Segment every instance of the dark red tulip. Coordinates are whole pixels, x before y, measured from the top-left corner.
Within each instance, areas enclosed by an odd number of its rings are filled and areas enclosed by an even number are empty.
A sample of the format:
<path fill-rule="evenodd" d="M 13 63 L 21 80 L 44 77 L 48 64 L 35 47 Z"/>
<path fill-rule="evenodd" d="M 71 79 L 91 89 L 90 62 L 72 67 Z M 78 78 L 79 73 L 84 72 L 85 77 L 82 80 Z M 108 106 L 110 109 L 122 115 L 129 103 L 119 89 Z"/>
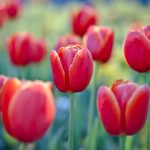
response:
<path fill-rule="evenodd" d="M 6 11 L 8 16 L 8 18 L 13 19 L 17 17 L 18 17 L 19 13 L 20 15 L 21 6 L 21 2 L 20 2 L 17 0 L 9 0 L 6 2 L 6 6 L 4 7 L 6 7 Z"/>
<path fill-rule="evenodd" d="M 2 27 L 6 21 L 7 19 L 7 13 L 4 5 L 0 3 L 0 27 Z"/>
<path fill-rule="evenodd" d="M 62 47 L 65 47 L 72 44 L 80 44 L 81 43 L 79 37 L 77 35 L 73 34 L 68 34 L 66 35 L 65 35 L 59 38 L 54 49 L 57 51 L 60 51 L 58 50 Z"/>
<path fill-rule="evenodd" d="M 102 63 L 104 63 L 108 61 L 111 55 L 113 47 L 114 39 L 114 33 L 112 29 L 108 27 L 101 27 L 95 26 L 91 26 L 88 30 L 83 39 L 83 45 L 87 47 L 90 51 L 94 60 L 99 61 Z"/>
<path fill-rule="evenodd" d="M 24 82 L 23 84 L 19 85 L 19 88 L 8 98 L 4 100 L 6 100 L 3 104 L 3 121 L 5 128 L 9 134 L 15 138 L 16 139 L 22 142 L 33 142 L 41 138 L 46 132 L 49 127 L 52 123 L 54 119 L 55 113 L 54 99 L 50 88 L 49 83 L 44 83 L 40 81 L 36 81 L 32 82 L 28 81 L 29 82 Z M 12 83 L 12 87 L 14 90 L 14 83 Z M 9 95 L 9 88 L 8 86 L 7 92 Z M 11 82 L 10 85 L 11 87 Z"/>
<path fill-rule="evenodd" d="M 97 97 L 97 105 L 98 113 L 100 117 L 104 127 L 109 134 L 112 135 L 120 135 L 124 134 L 127 135 L 131 135 L 137 133 L 144 125 L 146 121 L 147 117 L 149 101 L 149 90 L 148 86 L 144 85 L 139 86 L 132 82 L 127 81 L 125 82 L 120 80 L 116 82 L 109 88 L 105 86 L 100 86 L 98 90 Z"/>
<path fill-rule="evenodd" d="M 88 28 L 92 25 L 95 25 L 97 22 L 97 16 L 96 11 L 93 7 L 89 6 L 84 6 L 79 9 L 81 10 L 79 10 L 75 13 L 72 15 L 71 25 L 72 23 L 72 29 L 74 33 L 82 37 L 86 32 Z"/>
<path fill-rule="evenodd" d="M 140 72 L 146 72 L 150 70 L 150 58 L 149 60 L 150 52 L 150 32 L 149 27 L 146 27 L 142 29 L 137 31 L 132 31 L 127 34 L 124 41 L 124 47 L 123 45 L 124 55 L 126 60 L 129 66 L 134 70 Z"/>
<path fill-rule="evenodd" d="M 27 33 L 17 33 L 12 36 L 12 37 L 7 40 L 7 44 L 8 54 L 12 64 L 16 65 L 17 66 L 25 66 L 29 64 L 34 63 L 41 62 L 44 58 L 47 53 L 47 48 L 45 43 L 43 42 L 45 41 L 35 39 L 31 34 Z"/>
<path fill-rule="evenodd" d="M 73 44 L 75 45 L 70 45 L 66 47 L 62 47 L 58 52 L 54 51 L 51 52 L 50 57 L 51 64 L 52 70 L 52 75 L 56 86 L 60 91 L 65 92 L 78 92 L 82 91 L 86 88 L 89 83 L 92 76 L 93 70 L 93 64 L 92 57 L 88 49 L 81 46 L 77 44 Z"/>

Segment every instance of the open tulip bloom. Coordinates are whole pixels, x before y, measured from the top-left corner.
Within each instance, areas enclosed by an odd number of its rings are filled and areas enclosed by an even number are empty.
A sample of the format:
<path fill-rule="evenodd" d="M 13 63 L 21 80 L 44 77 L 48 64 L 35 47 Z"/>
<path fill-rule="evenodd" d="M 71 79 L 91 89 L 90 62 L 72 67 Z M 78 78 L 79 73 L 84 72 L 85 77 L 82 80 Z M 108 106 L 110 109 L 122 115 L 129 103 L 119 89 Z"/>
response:
<path fill-rule="evenodd" d="M 139 86 L 132 82 L 119 80 L 120 81 L 117 81 L 109 88 L 105 86 L 100 86 L 98 90 L 97 97 L 97 106 L 99 117 L 100 117 L 104 127 L 109 134 L 112 135 L 132 135 L 140 131 L 140 130 L 144 125 L 147 118 L 148 109 L 149 101 L 149 89 L 147 85 L 141 85 Z"/>
<path fill-rule="evenodd" d="M 91 79 L 93 71 L 93 62 L 92 57 L 89 50 L 88 49 L 77 44 L 73 44 L 65 47 L 60 48 L 58 52 L 54 50 L 51 52 L 50 57 L 51 66 L 52 70 L 52 74 L 56 87 L 62 92 L 72 92 L 70 93 L 76 92 L 80 92 L 84 90 L 88 85 Z M 73 116 L 74 102 L 72 94 L 70 94 L 70 106 L 69 125 L 69 131 L 68 135 L 69 143 L 69 150 L 73 150 Z"/>

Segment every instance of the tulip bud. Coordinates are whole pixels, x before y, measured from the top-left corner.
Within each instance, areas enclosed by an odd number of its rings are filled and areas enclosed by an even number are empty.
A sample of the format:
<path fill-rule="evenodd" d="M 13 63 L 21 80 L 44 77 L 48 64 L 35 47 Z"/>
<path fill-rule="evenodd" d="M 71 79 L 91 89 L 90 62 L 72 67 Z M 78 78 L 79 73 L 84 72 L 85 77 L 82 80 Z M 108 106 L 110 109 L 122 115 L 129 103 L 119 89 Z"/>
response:
<path fill-rule="evenodd" d="M 78 35 L 82 37 L 85 34 L 87 30 L 91 25 L 95 25 L 97 22 L 97 16 L 96 12 L 94 8 L 90 6 L 83 6 L 80 10 L 72 15 L 72 21 L 71 19 L 72 28 L 73 32 Z"/>
<path fill-rule="evenodd" d="M 51 52 L 50 57 L 51 64 L 52 70 L 52 74 L 54 81 L 55 84 L 58 89 L 63 92 L 78 92 L 82 91 L 86 88 L 89 83 L 92 76 L 93 70 L 93 66 L 92 57 L 88 49 L 81 46 L 77 44 L 73 44 L 75 45 L 70 45 L 66 47 L 62 47 L 58 52 L 54 51 Z"/>
<path fill-rule="evenodd" d="M 59 38 L 54 49 L 57 51 L 60 51 L 58 50 L 62 47 L 65 47 L 72 44 L 80 44 L 80 40 L 78 36 L 73 34 L 69 34 L 65 35 Z"/>
<path fill-rule="evenodd" d="M 144 85 L 139 86 L 133 83 L 133 82 L 118 80 L 120 81 L 117 81 L 109 88 L 105 86 L 100 86 L 98 90 L 97 97 L 97 106 L 99 117 L 100 117 L 106 131 L 111 135 L 119 135 L 123 134 L 128 135 L 132 135 L 138 132 L 144 125 L 146 121 L 147 117 L 149 101 L 149 90 L 148 86 Z"/>
<path fill-rule="evenodd" d="M 113 47 L 114 39 L 114 33 L 111 28 L 107 27 L 101 27 L 95 26 L 91 26 L 88 30 L 86 34 L 84 35 L 83 40 L 83 45 L 89 49 L 91 53 L 94 60 L 99 61 L 102 63 L 104 63 L 108 61 L 111 55 Z"/>
<path fill-rule="evenodd" d="M 148 28 L 144 28 L 144 29 L 136 31 L 129 32 L 126 36 L 124 42 L 123 51 L 124 49 L 124 55 L 128 65 L 134 70 L 143 73 L 141 72 L 146 72 L 150 70 L 150 58 L 149 60 L 150 52 L 150 42 L 149 37 L 150 33 Z"/>

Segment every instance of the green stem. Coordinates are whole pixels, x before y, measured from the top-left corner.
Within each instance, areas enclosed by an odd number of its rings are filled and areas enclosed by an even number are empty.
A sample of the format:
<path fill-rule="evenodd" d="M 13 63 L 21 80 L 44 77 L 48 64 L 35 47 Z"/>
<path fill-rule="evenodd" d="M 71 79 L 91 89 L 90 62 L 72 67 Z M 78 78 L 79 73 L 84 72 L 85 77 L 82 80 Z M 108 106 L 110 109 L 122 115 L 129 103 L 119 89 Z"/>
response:
<path fill-rule="evenodd" d="M 148 110 L 148 114 L 147 127 L 147 150 L 150 150 L 150 107 Z M 147 76 L 150 74 L 146 73 L 144 74 L 145 80 L 145 84 L 148 84 L 149 77 Z"/>
<path fill-rule="evenodd" d="M 133 137 L 134 136 L 129 136 L 127 137 L 126 138 L 126 149 L 128 150 L 132 150 Z"/>
<path fill-rule="evenodd" d="M 98 68 L 97 70 L 97 65 L 95 62 L 95 66 L 94 70 L 92 83 L 91 90 L 90 102 L 89 107 L 89 115 L 88 119 L 89 117 L 88 124 L 88 130 L 87 131 L 89 136 L 90 132 L 92 125 L 93 120 L 94 108 L 95 100 L 94 102 L 95 98 L 96 83 L 97 72 Z"/>
<path fill-rule="evenodd" d="M 69 150 L 73 150 L 73 123 L 74 125 L 73 118 L 74 106 L 74 102 L 73 95 L 74 94 L 70 93 L 70 108 L 69 121 L 69 130 L 68 134 L 69 142 Z"/>
<path fill-rule="evenodd" d="M 21 143 L 19 143 L 18 150 L 26 150 L 27 146 L 27 144 Z"/>
<path fill-rule="evenodd" d="M 119 139 L 119 150 L 125 150 L 126 149 L 125 144 L 126 140 L 126 136 L 124 135 L 125 136 L 120 136 Z"/>
<path fill-rule="evenodd" d="M 147 150 L 150 150 L 150 108 L 148 111 L 148 116 L 147 129 Z"/>

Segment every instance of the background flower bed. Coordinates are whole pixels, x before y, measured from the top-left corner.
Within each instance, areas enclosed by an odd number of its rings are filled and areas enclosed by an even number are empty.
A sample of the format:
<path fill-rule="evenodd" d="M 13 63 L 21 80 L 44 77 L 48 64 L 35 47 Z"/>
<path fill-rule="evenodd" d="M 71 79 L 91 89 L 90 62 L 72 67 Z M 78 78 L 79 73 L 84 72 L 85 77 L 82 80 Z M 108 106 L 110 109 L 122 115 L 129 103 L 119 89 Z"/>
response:
<path fill-rule="evenodd" d="M 49 58 L 50 50 L 54 48 L 58 37 L 66 33 L 70 32 L 70 12 L 78 8 L 79 5 L 75 4 L 71 4 L 63 6 L 56 6 L 50 3 L 49 5 L 25 5 L 22 13 L 18 19 L 11 21 L 7 22 L 0 30 L 0 74 L 4 74 L 4 75 L 35 80 L 36 79 L 45 80 L 52 80 Z M 136 82 L 143 82 L 143 79 L 138 80 L 138 73 L 133 72 L 126 64 L 123 55 L 122 50 L 122 46 L 125 34 L 134 22 L 139 22 L 142 24 L 147 24 L 150 22 L 149 13 L 150 8 L 140 6 L 134 3 L 115 2 L 110 5 L 106 5 L 102 3 L 96 3 L 96 7 L 98 14 L 100 18 L 100 25 L 105 25 L 109 26 L 113 28 L 115 32 L 115 44 L 113 54 L 111 60 L 107 64 L 99 66 L 99 71 L 98 80 L 99 84 L 105 83 L 106 85 L 110 85 L 114 80 L 119 79 L 132 80 Z M 40 64 L 35 64 L 28 67 L 24 69 L 18 69 L 11 65 L 7 56 L 5 45 L 5 40 L 8 36 L 17 31 L 23 31 L 32 32 L 35 36 L 39 37 L 43 37 L 46 41 L 49 47 L 49 51 L 46 59 Z M 54 124 L 47 135 L 36 144 L 36 150 L 45 150 L 49 148 L 51 150 L 63 150 L 67 149 L 67 141 L 68 121 L 69 103 L 69 99 L 66 94 L 63 94 L 54 89 L 57 109 L 57 112 Z M 75 150 L 80 149 L 78 150 L 84 149 L 82 146 L 84 139 L 86 135 L 86 131 L 88 114 L 89 96 L 89 87 L 88 89 L 82 93 L 75 94 L 75 102 L 77 107 L 75 111 L 74 146 Z M 110 138 L 100 125 L 99 120 L 93 123 L 93 131 L 91 136 L 97 135 L 96 141 L 97 145 L 96 149 L 102 149 L 111 150 L 116 149 L 118 142 L 118 138 L 114 137 Z M 17 143 L 13 139 L 9 137 L 1 127 L 0 134 L 0 150 L 17 149 Z M 145 132 L 145 127 L 141 132 L 134 136 L 133 146 L 135 150 L 144 150 L 146 145 L 146 139 Z M 97 114 L 96 107 L 95 108 L 95 115 Z M 91 140 L 91 145 L 93 142 Z M 47 142 L 49 143 L 47 147 Z"/>

